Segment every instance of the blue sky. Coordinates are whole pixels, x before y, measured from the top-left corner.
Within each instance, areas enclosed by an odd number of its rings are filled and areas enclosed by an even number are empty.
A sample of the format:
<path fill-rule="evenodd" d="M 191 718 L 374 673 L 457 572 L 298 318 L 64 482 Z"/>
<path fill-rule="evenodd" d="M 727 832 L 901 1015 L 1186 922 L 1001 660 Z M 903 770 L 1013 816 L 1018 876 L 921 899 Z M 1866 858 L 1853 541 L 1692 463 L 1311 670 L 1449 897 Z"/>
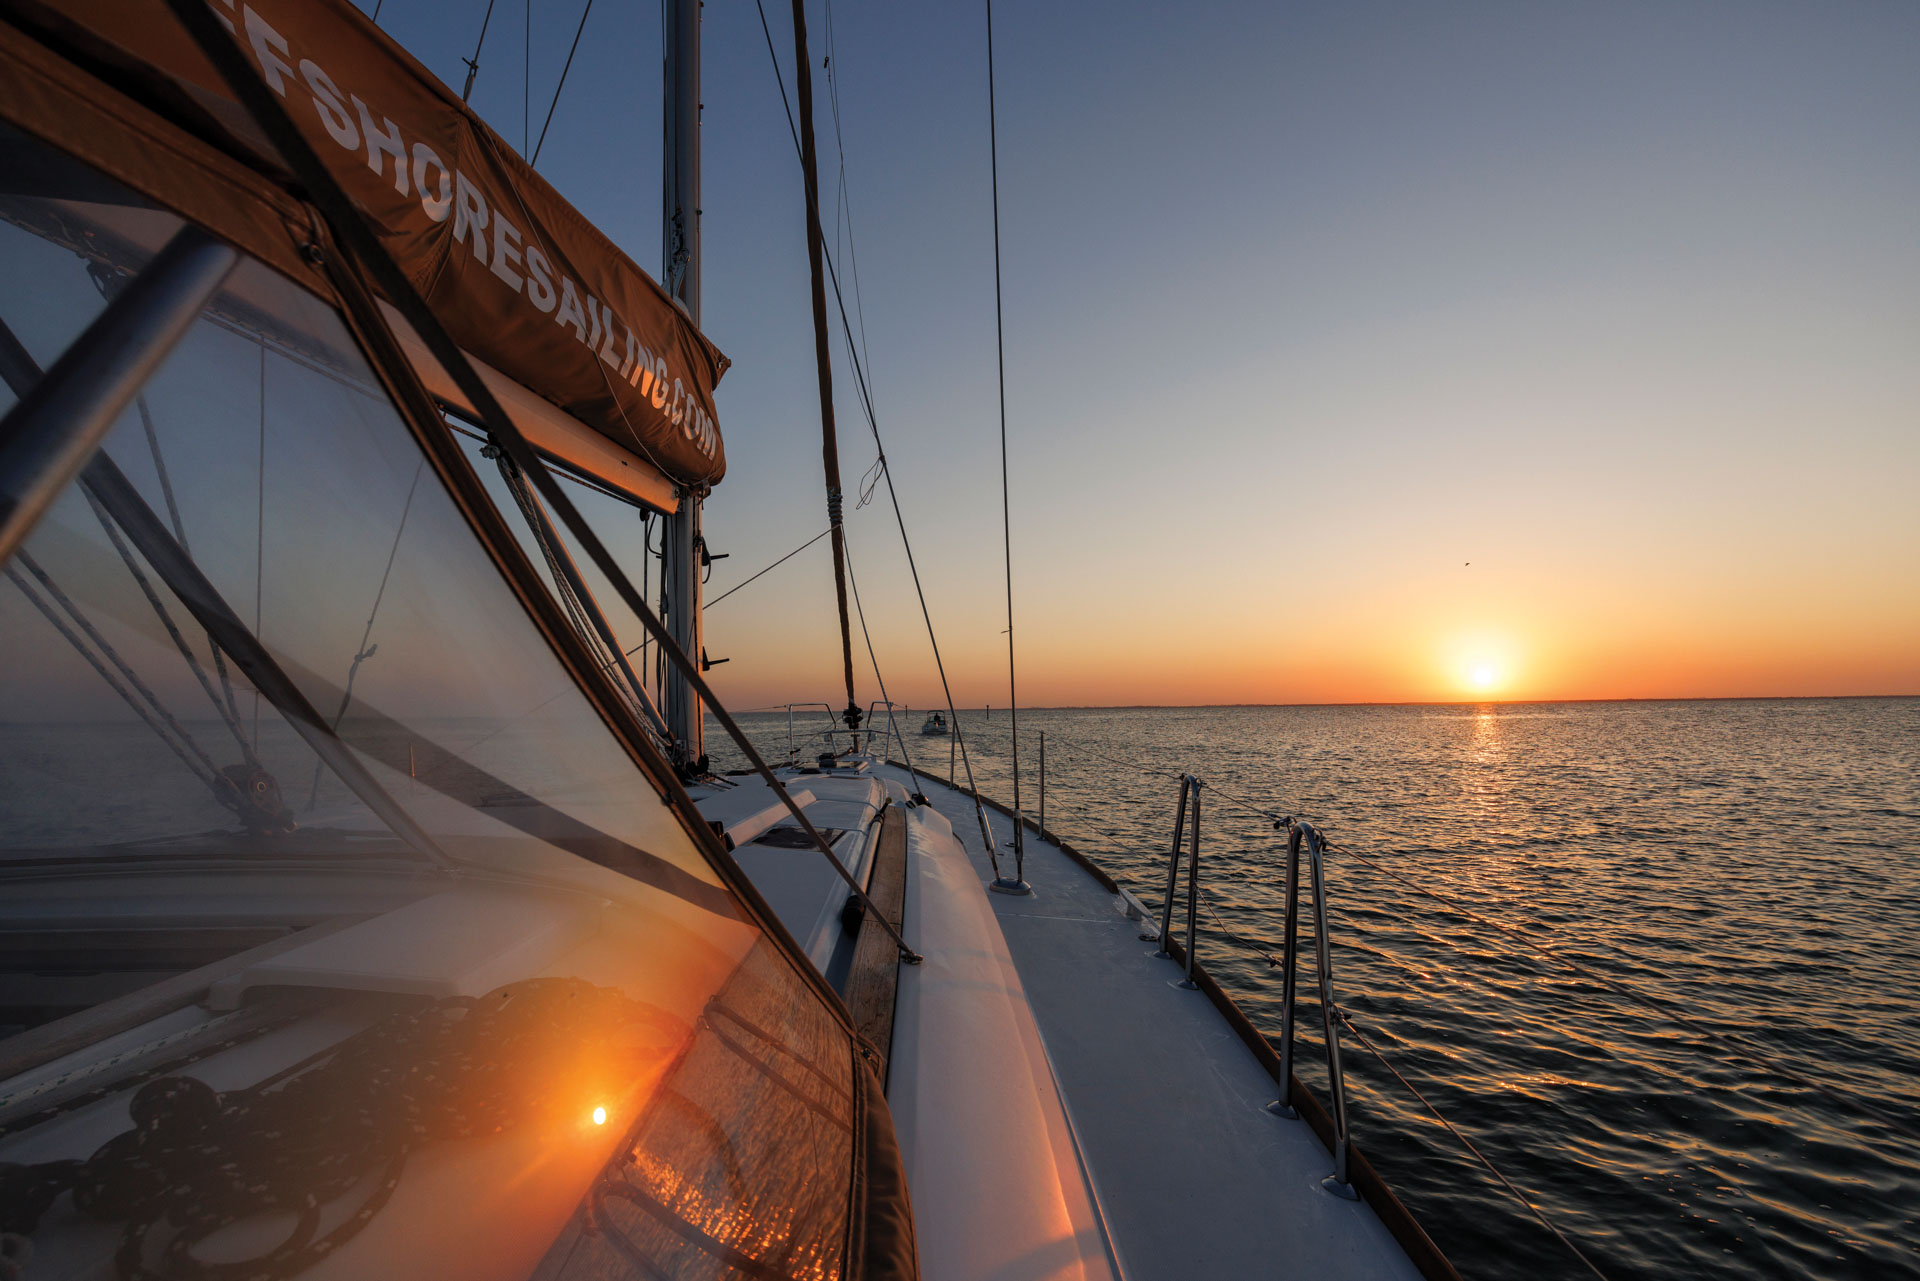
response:
<path fill-rule="evenodd" d="M 1002 4 L 996 14 L 1009 437 L 1024 702 L 1081 703 L 1362 700 L 1467 696 L 1461 673 L 1499 669 L 1494 694 L 1513 698 L 1920 691 L 1920 199 L 1920 9 L 1892 6 Z M 876 403 L 961 703 L 1004 702 L 998 443 L 983 9 L 839 0 L 827 79 L 828 9 L 810 8 L 827 227 L 851 215 Z M 707 509 L 719 592 L 825 527 L 799 172 L 755 7 L 719 0 L 705 6 L 705 328 L 736 362 L 718 397 L 732 470 Z M 555 116 L 539 168 L 644 266 L 658 269 L 660 138 L 659 9 L 599 0 Z M 836 696 L 839 654 L 824 542 L 713 610 L 707 623 L 724 695 L 741 706 Z M 893 694 L 925 706 L 937 688 L 885 499 L 848 517 L 856 568 Z M 485 5 L 384 0 L 382 25 L 457 88 Z M 473 102 L 511 142 L 521 139 L 524 4 L 497 0 Z M 581 9 L 533 0 L 532 129 L 537 134 Z M 850 488 L 875 457 L 836 342 L 843 472 Z M 768 6 L 776 49 L 792 90 L 790 9 Z M 838 89 L 848 198 L 842 205 L 829 84 Z"/>

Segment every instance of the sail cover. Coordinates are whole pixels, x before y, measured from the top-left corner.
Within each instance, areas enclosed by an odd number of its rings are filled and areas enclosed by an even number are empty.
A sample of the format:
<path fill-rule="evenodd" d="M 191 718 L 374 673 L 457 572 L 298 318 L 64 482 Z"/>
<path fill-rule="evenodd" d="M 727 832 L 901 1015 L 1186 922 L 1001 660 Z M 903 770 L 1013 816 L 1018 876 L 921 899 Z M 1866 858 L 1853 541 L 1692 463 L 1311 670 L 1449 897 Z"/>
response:
<path fill-rule="evenodd" d="M 696 488 L 718 483 L 726 467 L 712 393 L 729 362 L 660 286 L 565 200 L 445 85 L 348 2 L 337 0 L 211 0 L 219 15 L 456 342 L 473 354 L 611 440 L 646 459 L 675 481 Z M 108 81 L 253 161 L 277 170 L 280 161 L 160 0 L 62 0 L 57 9 L 27 4 L 29 20 L 110 75 Z"/>

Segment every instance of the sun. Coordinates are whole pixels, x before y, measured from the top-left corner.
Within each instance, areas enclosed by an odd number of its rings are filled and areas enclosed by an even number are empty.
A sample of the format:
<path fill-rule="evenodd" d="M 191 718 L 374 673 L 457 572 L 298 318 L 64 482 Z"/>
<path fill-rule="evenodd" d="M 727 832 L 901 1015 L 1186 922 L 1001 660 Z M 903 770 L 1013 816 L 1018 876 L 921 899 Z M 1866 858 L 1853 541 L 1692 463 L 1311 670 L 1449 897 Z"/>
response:
<path fill-rule="evenodd" d="M 1521 642 L 1506 630 L 1491 625 L 1462 630 L 1439 639 L 1435 654 L 1436 693 L 1444 700 L 1463 698 L 1478 700 L 1511 697 L 1516 687 L 1523 684 L 1529 658 Z"/>

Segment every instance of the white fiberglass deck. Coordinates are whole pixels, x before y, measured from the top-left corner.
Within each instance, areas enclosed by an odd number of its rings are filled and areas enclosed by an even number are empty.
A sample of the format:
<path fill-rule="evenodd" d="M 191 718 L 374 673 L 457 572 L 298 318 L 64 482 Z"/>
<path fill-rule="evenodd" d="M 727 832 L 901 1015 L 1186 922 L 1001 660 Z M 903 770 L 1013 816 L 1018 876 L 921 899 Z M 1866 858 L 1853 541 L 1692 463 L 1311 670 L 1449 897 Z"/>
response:
<path fill-rule="evenodd" d="M 1028 898 L 986 894 L 1022 982 L 1122 1267 L 1130 1281 L 1258 1277 L 1417 1279 L 1418 1271 L 1368 1206 L 1336 1197 L 1320 1188 L 1332 1159 L 1304 1122 L 1283 1120 L 1263 1110 L 1277 1093 L 1272 1079 L 1203 993 L 1176 988 L 1179 970 L 1138 938 L 1143 926 L 1124 915 L 1124 905 L 1060 849 L 1028 832 L 1026 875 L 1036 892 Z M 927 796 L 963 843 L 981 883 L 992 879 L 969 797 L 922 776 Z M 997 841 L 1011 840 L 1011 820 L 989 810 Z M 941 1208 L 916 1198 L 916 1217 L 938 1216 Z M 878 774 L 906 784 L 906 771 L 884 766 Z M 991 1234 L 992 1223 L 978 1223 L 970 1229 Z"/>

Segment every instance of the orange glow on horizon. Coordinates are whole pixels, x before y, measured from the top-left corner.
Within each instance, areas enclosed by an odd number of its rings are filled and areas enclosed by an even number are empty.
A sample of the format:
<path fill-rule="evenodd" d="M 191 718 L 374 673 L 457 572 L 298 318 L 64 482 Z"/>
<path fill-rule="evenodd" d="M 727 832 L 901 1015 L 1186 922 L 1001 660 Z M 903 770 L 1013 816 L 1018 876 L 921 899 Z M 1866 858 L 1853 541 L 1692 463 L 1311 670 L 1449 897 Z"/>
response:
<path fill-rule="evenodd" d="M 1223 579 L 1157 616 L 1163 627 L 1141 629 L 1130 596 L 1093 576 L 1050 584 L 1024 623 L 1018 682 L 1023 707 L 1085 707 L 1542 702 L 1629 699 L 1829 697 L 1920 694 L 1920 595 L 1885 592 L 1882 573 L 1836 569 L 1822 585 L 1799 587 L 1794 610 L 1778 607 L 1790 584 L 1768 581 L 1766 590 L 1625 579 L 1600 573 L 1520 572 L 1463 589 L 1450 580 L 1451 571 L 1303 587 L 1316 606 L 1302 617 L 1295 596 L 1249 592 L 1244 582 Z M 831 597 L 816 606 L 818 636 L 748 627 L 727 637 L 744 660 L 719 680 L 723 702 L 747 708 L 826 694 L 840 681 Z M 1005 635 L 962 614 L 940 634 L 954 699 L 963 708 L 1006 706 Z M 889 634 L 876 633 L 892 696 L 923 713 L 945 699 L 917 615 L 897 618 Z"/>

